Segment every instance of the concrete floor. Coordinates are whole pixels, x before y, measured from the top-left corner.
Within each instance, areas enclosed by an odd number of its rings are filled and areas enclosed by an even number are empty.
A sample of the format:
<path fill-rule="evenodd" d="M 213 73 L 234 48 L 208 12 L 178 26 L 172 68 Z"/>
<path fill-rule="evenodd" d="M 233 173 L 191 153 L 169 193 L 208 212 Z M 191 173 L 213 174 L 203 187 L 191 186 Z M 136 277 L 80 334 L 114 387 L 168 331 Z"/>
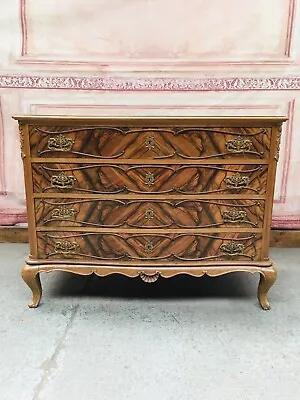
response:
<path fill-rule="evenodd" d="M 102 279 L 95 277 L 81 277 L 65 273 L 42 274 L 44 293 L 40 307 L 36 309 L 27 309 L 30 292 L 21 279 L 19 273 L 28 250 L 27 245 L 1 244 L 0 249 L 1 308 L 0 343 L 0 400 L 148 400 L 259 400 L 295 400 L 300 398 L 300 249 L 273 249 L 272 254 L 279 272 L 278 280 L 270 293 L 272 311 L 265 312 L 259 308 L 256 298 L 258 276 L 242 273 L 215 278 L 204 278 L 179 277 L 149 285 L 139 281 L 117 276 Z"/>

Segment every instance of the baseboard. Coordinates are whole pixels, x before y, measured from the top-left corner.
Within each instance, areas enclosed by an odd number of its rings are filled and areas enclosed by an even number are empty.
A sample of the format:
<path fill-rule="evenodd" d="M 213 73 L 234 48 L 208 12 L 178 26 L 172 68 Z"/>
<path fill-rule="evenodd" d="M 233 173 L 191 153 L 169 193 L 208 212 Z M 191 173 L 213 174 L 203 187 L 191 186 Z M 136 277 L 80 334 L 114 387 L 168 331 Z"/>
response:
<path fill-rule="evenodd" d="M 28 243 L 28 231 L 27 227 L 4 226 L 0 226 L 0 243 Z"/>
<path fill-rule="evenodd" d="M 286 230 L 272 229 L 271 234 L 271 247 L 300 247 L 300 230 Z M 28 232 L 26 227 L 4 226 L 0 226 L 0 243 L 28 243 Z"/>

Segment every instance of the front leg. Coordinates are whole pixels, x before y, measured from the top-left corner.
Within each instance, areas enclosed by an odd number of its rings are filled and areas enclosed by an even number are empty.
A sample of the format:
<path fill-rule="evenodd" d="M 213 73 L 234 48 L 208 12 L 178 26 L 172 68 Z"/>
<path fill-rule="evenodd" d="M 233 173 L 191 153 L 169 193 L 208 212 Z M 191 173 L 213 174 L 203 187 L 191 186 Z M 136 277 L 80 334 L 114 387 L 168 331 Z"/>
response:
<path fill-rule="evenodd" d="M 26 284 L 28 285 L 32 292 L 32 299 L 30 303 L 27 305 L 31 308 L 35 308 L 38 307 L 42 294 L 42 288 L 39 273 L 39 268 L 35 266 L 30 266 L 26 264 L 23 268 L 22 271 L 22 277 Z"/>
<path fill-rule="evenodd" d="M 275 282 L 276 281 L 277 273 L 275 268 L 273 267 L 267 267 L 260 272 L 260 280 L 258 288 L 258 299 L 261 306 L 264 310 L 268 310 L 270 309 L 270 305 L 267 296 L 268 292 Z"/>

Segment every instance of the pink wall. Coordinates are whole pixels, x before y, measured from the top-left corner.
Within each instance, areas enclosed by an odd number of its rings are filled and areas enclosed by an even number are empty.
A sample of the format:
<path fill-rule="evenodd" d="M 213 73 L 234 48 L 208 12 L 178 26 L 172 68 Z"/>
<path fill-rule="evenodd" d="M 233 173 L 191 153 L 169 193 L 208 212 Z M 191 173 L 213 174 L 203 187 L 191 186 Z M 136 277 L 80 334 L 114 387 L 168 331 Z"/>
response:
<path fill-rule="evenodd" d="M 300 228 L 300 187 L 297 176 L 300 170 L 300 137 L 296 134 L 300 124 L 300 99 L 300 2 L 295 0 L 209 0 L 87 0 L 83 2 L 79 0 L 9 0 L 0 16 L 0 224 L 10 224 L 26 221 L 23 178 L 17 124 L 10 118 L 14 114 L 146 115 L 288 115 L 290 119 L 284 128 L 276 187 L 273 221 L 273 227 Z"/>

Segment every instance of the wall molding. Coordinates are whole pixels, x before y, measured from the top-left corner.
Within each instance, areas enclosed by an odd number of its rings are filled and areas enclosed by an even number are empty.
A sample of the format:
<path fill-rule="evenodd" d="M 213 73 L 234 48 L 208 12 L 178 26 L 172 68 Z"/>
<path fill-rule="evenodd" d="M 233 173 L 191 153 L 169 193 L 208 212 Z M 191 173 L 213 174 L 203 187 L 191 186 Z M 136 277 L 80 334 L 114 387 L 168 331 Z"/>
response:
<path fill-rule="evenodd" d="M 31 55 L 28 49 L 28 35 L 27 0 L 19 0 L 19 5 L 21 32 L 21 56 L 17 59 L 17 63 L 24 64 L 62 66 L 78 66 L 85 67 L 98 66 L 111 67 L 109 68 L 120 67 L 141 70 L 145 68 L 170 67 L 183 67 L 185 68 L 207 66 L 213 67 L 224 66 L 229 67 L 236 66 L 277 65 L 275 66 L 292 65 L 296 63 L 292 58 L 292 43 L 294 34 L 294 30 L 296 9 L 296 4 L 297 0 L 288 0 L 288 10 L 285 33 L 283 38 L 284 42 L 284 53 L 277 59 L 272 59 L 272 57 L 267 57 L 262 60 L 251 60 L 251 58 L 243 60 L 231 60 L 226 58 L 218 60 L 201 60 L 201 56 L 198 54 L 198 60 L 194 60 L 186 58 L 180 59 L 149 59 L 149 56 L 145 60 L 137 58 L 132 60 L 124 58 L 91 60 L 82 60 L 78 59 L 70 60 L 69 55 L 62 55 L 63 59 L 59 58 L 47 57 L 44 55 Z"/>
<path fill-rule="evenodd" d="M 0 99 L 0 168 L 0 195 L 5 195 L 6 193 L 5 177 L 4 168 L 4 129 L 3 116 L 2 107 L 1 96 Z"/>
<path fill-rule="evenodd" d="M 211 91 L 215 92 L 234 91 L 261 91 L 300 90 L 300 76 L 290 77 L 257 78 L 253 77 L 213 78 L 181 78 L 155 77 L 151 78 L 143 77 L 119 77 L 99 76 L 95 77 L 91 76 L 43 76 L 33 75 L 16 74 L 12 75 L 0 75 L 0 88 L 35 89 L 74 90 L 80 90 L 133 91 L 137 92 L 142 91 L 152 91 L 156 92 L 169 91 L 176 91 L 183 92 L 187 91 L 206 92 Z"/>

